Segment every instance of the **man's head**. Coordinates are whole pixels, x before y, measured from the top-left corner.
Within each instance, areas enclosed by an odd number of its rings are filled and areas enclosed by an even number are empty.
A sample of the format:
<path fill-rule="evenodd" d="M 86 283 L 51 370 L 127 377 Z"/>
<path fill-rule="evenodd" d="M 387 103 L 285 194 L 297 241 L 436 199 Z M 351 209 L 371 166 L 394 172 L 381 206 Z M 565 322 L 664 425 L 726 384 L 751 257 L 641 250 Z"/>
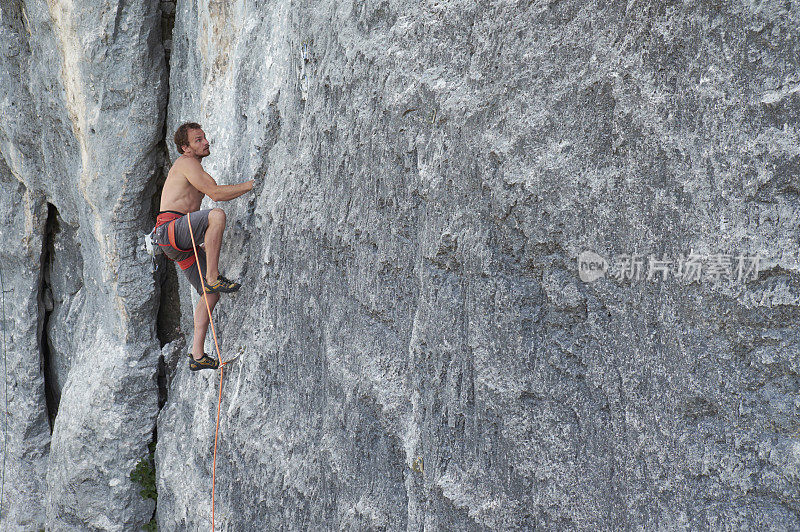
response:
<path fill-rule="evenodd" d="M 200 158 L 210 155 L 210 146 L 200 125 L 193 122 L 188 122 L 180 125 L 175 134 L 174 140 L 179 153 Z"/>

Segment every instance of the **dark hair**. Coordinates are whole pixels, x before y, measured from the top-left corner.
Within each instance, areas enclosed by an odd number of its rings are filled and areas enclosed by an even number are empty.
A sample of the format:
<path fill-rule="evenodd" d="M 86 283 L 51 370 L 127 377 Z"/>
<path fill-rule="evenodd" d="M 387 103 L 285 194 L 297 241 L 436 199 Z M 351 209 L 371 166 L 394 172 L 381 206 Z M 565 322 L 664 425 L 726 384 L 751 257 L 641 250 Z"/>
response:
<path fill-rule="evenodd" d="M 179 126 L 175 134 L 174 139 L 179 154 L 183 154 L 182 146 L 191 144 L 188 139 L 188 131 L 191 129 L 201 129 L 201 125 L 193 122 L 186 122 Z"/>

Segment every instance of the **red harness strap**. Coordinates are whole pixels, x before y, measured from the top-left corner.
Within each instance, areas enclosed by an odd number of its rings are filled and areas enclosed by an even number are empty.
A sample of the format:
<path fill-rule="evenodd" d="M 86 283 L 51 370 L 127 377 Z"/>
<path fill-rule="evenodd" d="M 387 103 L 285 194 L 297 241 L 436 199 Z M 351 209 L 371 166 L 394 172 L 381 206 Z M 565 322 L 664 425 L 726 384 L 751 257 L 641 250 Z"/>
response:
<path fill-rule="evenodd" d="M 192 255 L 183 260 L 177 261 L 179 265 L 182 270 L 185 270 L 191 267 L 195 262 L 195 257 Z"/>
<path fill-rule="evenodd" d="M 176 245 L 175 236 L 175 220 L 185 215 L 184 214 L 171 211 L 166 211 L 158 214 L 156 221 L 156 229 L 165 223 L 169 223 L 167 231 L 168 233 L 169 244 L 158 244 L 163 247 L 172 247 L 177 250 L 186 253 L 193 251 L 191 250 L 183 250 Z M 193 254 L 192 254 L 185 259 L 177 261 L 181 269 L 184 270 L 192 266 L 196 260 Z"/>

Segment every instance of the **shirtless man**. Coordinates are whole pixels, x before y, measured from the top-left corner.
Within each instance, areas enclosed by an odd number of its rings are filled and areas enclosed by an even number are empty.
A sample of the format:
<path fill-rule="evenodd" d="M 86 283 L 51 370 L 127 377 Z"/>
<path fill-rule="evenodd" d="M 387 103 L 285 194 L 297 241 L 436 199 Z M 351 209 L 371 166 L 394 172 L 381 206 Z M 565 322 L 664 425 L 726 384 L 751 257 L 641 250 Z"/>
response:
<path fill-rule="evenodd" d="M 220 297 L 220 292 L 232 292 L 238 290 L 241 285 L 222 276 L 219 271 L 219 259 L 221 243 L 226 221 L 225 212 L 219 208 L 199 210 L 204 196 L 208 196 L 215 201 L 227 201 L 238 197 L 253 189 L 254 180 L 234 185 L 219 185 L 202 167 L 201 160 L 210 154 L 210 146 L 200 125 L 192 122 L 182 124 L 175 133 L 174 139 L 180 155 L 169 171 L 162 191 L 160 209 L 154 234 L 156 240 L 168 258 L 179 263 L 189 281 L 201 296 L 194 311 L 194 338 L 189 369 L 196 370 L 218 368 L 218 361 L 204 353 L 204 344 L 209 322 L 209 312 L 206 308 L 213 310 Z M 189 217 L 200 263 L 196 263 L 189 226 Z M 205 270 L 204 290 L 200 280 L 201 270 Z M 199 246 L 204 241 L 204 248 Z"/>

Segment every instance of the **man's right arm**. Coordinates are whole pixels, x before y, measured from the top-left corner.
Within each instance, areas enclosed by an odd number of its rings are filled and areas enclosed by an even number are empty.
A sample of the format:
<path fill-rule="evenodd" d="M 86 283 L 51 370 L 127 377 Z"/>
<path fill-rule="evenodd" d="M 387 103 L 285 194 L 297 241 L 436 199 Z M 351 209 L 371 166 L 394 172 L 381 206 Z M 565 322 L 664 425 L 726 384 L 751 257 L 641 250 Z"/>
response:
<path fill-rule="evenodd" d="M 214 179 L 207 173 L 203 169 L 201 165 L 197 160 L 189 159 L 184 162 L 184 174 L 191 185 L 215 201 L 228 201 L 240 196 L 249 191 L 253 188 L 254 181 L 252 180 L 234 185 L 218 185 Z"/>

